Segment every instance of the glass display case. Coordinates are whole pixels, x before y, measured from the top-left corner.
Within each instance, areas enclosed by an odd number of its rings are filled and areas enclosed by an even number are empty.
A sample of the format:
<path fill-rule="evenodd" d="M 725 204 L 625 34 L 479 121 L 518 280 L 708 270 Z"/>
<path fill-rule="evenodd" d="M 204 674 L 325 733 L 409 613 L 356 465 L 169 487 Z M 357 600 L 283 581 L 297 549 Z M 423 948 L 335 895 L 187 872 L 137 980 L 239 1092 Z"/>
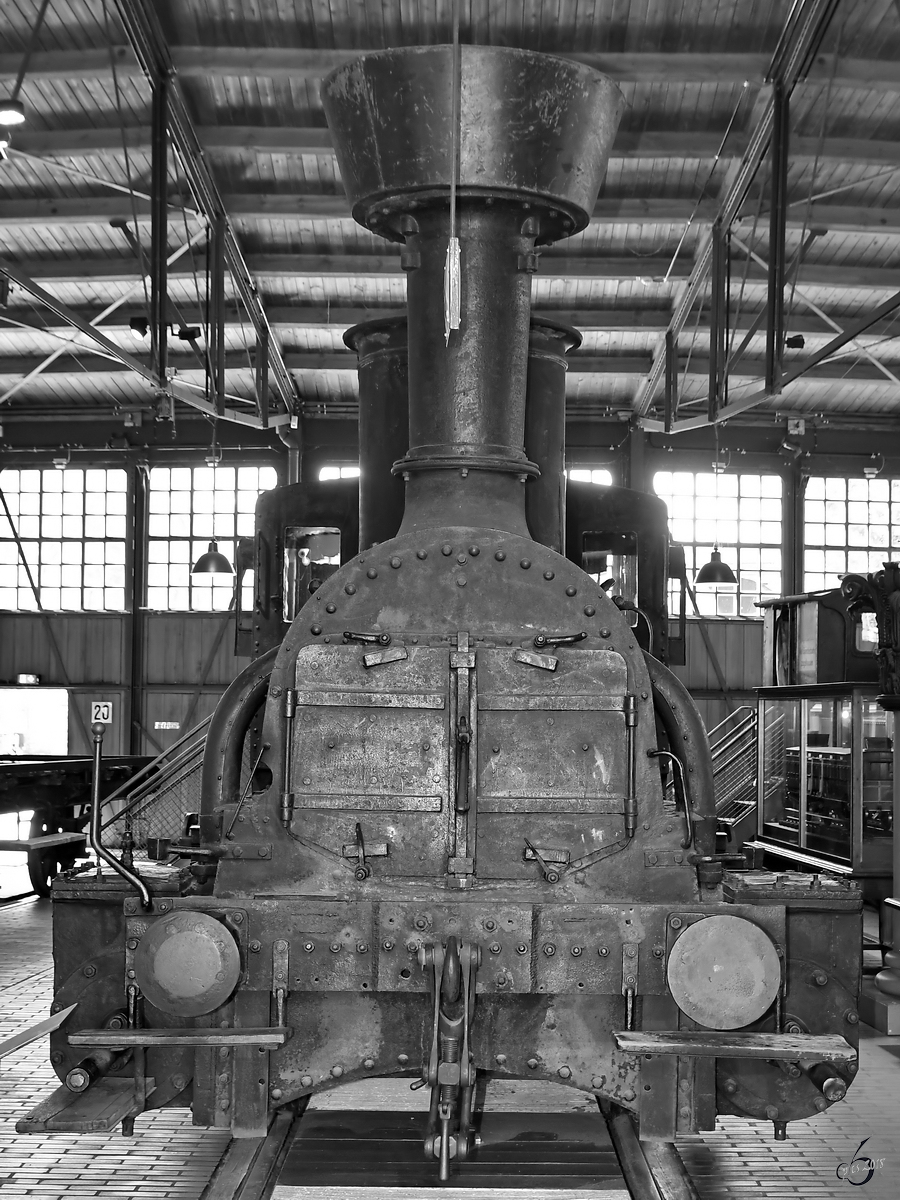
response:
<path fill-rule="evenodd" d="M 893 716 L 877 704 L 877 685 L 845 684 L 759 688 L 759 772 L 758 834 L 754 846 L 774 858 L 848 875 L 863 882 L 864 890 L 875 900 L 890 883 L 893 809 Z"/>

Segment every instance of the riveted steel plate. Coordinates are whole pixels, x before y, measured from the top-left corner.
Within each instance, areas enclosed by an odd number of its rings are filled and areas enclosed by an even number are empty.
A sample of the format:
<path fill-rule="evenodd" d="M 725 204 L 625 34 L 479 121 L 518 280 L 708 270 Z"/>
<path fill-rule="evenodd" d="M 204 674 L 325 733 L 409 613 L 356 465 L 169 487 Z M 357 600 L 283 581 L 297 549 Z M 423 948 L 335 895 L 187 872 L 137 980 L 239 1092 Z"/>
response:
<path fill-rule="evenodd" d="M 241 971 L 240 953 L 232 934 L 224 924 L 203 912 L 178 911 L 162 917 L 149 926 L 134 955 L 134 971 L 142 992 L 152 1005 L 164 1012 L 176 1015 L 195 1016 L 209 1013 L 224 1003 L 236 987 Z"/>
<path fill-rule="evenodd" d="M 290 991 L 344 991 L 365 992 L 374 990 L 376 949 L 373 943 L 371 907 L 362 905 L 334 905 L 305 903 L 299 912 L 285 914 L 269 927 L 290 942 Z"/>
<path fill-rule="evenodd" d="M 538 670 L 513 649 L 482 649 L 477 656 L 478 716 L 478 806 L 480 812 L 622 812 L 627 782 L 627 743 L 623 705 L 628 682 L 625 660 L 614 652 L 576 648 L 559 650 L 556 671 Z"/>
<path fill-rule="evenodd" d="M 741 917 L 722 914 L 704 918 L 687 927 L 670 950 L 667 966 L 667 981 L 673 997 L 681 1010 L 691 1019 L 708 1028 L 725 1030 L 741 1028 L 760 1018 L 774 1002 L 780 985 L 781 975 L 780 959 L 769 935 L 757 925 Z"/>
<path fill-rule="evenodd" d="M 426 977 L 418 962 L 418 947 L 427 942 L 445 942 L 452 934 L 462 941 L 479 944 L 482 949 L 482 962 L 475 981 L 479 992 L 532 992 L 531 967 L 534 949 L 532 942 L 532 907 L 528 905 L 490 904 L 414 904 L 380 905 L 378 929 L 379 953 L 378 986 L 380 991 L 422 992 L 428 990 Z"/>
<path fill-rule="evenodd" d="M 296 765 L 291 782 L 297 808 L 330 808 L 440 811 L 448 790 L 447 699 L 449 676 L 448 651 L 422 647 L 410 647 L 406 656 L 367 670 L 364 649 L 356 646 L 331 647 L 307 646 L 299 652 L 296 665 L 297 707 L 294 721 L 293 760 Z"/>
<path fill-rule="evenodd" d="M 536 946 L 536 991 L 554 994 L 578 994 L 585 993 L 621 995 L 623 990 L 623 960 L 628 949 L 629 972 L 635 979 L 635 989 L 638 994 L 659 995 L 665 993 L 664 955 L 666 910 L 662 906 L 565 905 L 548 907 L 538 911 Z"/>

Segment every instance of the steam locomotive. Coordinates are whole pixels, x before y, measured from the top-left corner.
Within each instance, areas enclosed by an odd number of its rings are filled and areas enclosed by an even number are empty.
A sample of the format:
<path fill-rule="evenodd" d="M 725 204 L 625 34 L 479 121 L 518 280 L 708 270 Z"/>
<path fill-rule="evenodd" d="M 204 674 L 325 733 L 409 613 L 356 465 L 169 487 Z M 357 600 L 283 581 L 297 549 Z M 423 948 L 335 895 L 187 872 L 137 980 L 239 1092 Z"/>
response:
<path fill-rule="evenodd" d="M 856 1072 L 861 898 L 853 887 L 824 876 L 772 876 L 717 853 L 712 767 L 703 725 L 688 692 L 648 649 L 648 631 L 563 552 L 562 415 L 542 432 L 526 408 L 531 282 L 541 248 L 586 227 L 598 193 L 623 100 L 614 84 L 581 64 L 522 50 L 469 46 L 380 51 L 342 66 L 324 82 L 324 105 L 356 221 L 399 246 L 408 281 L 408 423 L 392 477 L 368 468 L 386 455 L 376 427 L 362 438 L 360 551 L 310 582 L 284 639 L 266 650 L 265 596 L 247 630 L 259 655 L 228 689 L 208 730 L 198 834 L 179 865 L 130 869 L 108 853 L 103 875 L 79 873 L 55 882 L 56 1006 L 79 1004 L 50 1046 L 62 1087 L 18 1124 L 21 1130 L 130 1127 L 146 1108 L 190 1104 L 195 1122 L 259 1138 L 277 1108 L 364 1076 L 404 1076 L 432 1088 L 424 1149 L 441 1178 L 476 1150 L 471 1099 L 478 1074 L 561 1083 L 595 1095 L 608 1113 L 633 1119 L 645 1144 L 713 1127 L 717 1113 L 773 1121 L 775 1132 L 840 1100 Z M 379 327 L 359 350 L 378 355 L 392 334 Z M 293 515 L 294 526 L 334 525 L 312 510 Z M 400 530 L 380 535 L 395 509 Z"/>

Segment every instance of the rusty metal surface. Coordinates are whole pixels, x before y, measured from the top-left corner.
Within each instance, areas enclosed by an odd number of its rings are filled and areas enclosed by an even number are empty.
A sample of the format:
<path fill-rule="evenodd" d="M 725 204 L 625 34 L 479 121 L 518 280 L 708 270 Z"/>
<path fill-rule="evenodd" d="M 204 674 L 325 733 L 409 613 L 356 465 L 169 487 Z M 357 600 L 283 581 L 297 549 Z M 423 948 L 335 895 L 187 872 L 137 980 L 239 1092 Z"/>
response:
<path fill-rule="evenodd" d="M 686 1016 L 704 1027 L 723 1030 L 745 1027 L 761 1017 L 775 1001 L 781 982 L 781 963 L 773 941 L 756 925 L 740 917 L 718 914 L 687 927 L 672 947 L 667 960 L 667 983 L 675 1001 Z"/>
<path fill-rule="evenodd" d="M 624 98 L 614 83 L 593 70 L 571 62 L 516 49 L 465 45 L 461 47 L 459 187 L 462 194 L 523 193 L 566 215 L 554 223 L 556 236 L 571 234 L 586 224 L 602 179 Z M 451 47 L 435 46 L 368 54 L 332 72 L 323 85 L 323 101 L 343 180 L 357 220 L 388 236 L 387 227 L 372 210 L 398 194 L 446 191 L 452 172 L 454 78 Z"/>

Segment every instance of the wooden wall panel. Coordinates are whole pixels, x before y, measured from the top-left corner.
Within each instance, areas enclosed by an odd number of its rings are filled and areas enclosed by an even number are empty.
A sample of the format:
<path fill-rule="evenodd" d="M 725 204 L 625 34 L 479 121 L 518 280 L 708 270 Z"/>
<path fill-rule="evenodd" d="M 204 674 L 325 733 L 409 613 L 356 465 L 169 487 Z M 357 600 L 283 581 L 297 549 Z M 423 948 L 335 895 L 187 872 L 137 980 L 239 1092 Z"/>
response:
<path fill-rule="evenodd" d="M 709 620 L 703 623 L 727 684 L 733 707 L 756 703 L 753 688 L 762 685 L 762 622 L 717 621 Z M 688 620 L 686 632 L 686 664 L 673 669 L 695 698 L 707 729 L 711 729 L 728 715 L 728 705 L 723 697 L 714 667 L 703 639 L 699 621 Z"/>
<path fill-rule="evenodd" d="M 204 614 L 179 614 L 147 613 L 144 619 L 144 642 L 145 682 L 150 685 L 163 684 L 203 683 L 210 685 L 227 685 L 248 661 L 234 657 L 234 615 L 230 613 Z"/>
<path fill-rule="evenodd" d="M 125 679 L 125 633 L 128 618 L 115 614 L 51 614 L 47 618 L 60 651 L 71 684 L 94 683 L 122 684 Z M 45 621 L 39 614 L 2 614 L 0 618 L 0 678 L 13 681 L 19 672 L 39 673 L 43 684 L 63 685 L 66 681 L 53 652 Z"/>
<path fill-rule="evenodd" d="M 197 694 L 195 690 L 182 688 L 152 688 L 145 690 L 143 697 L 142 742 L 142 753 L 156 755 L 179 740 L 188 730 L 187 718 L 190 714 L 190 727 L 194 727 L 205 718 L 212 715 L 225 688 L 204 688 Z M 161 726 L 178 725 L 175 729 Z"/>

